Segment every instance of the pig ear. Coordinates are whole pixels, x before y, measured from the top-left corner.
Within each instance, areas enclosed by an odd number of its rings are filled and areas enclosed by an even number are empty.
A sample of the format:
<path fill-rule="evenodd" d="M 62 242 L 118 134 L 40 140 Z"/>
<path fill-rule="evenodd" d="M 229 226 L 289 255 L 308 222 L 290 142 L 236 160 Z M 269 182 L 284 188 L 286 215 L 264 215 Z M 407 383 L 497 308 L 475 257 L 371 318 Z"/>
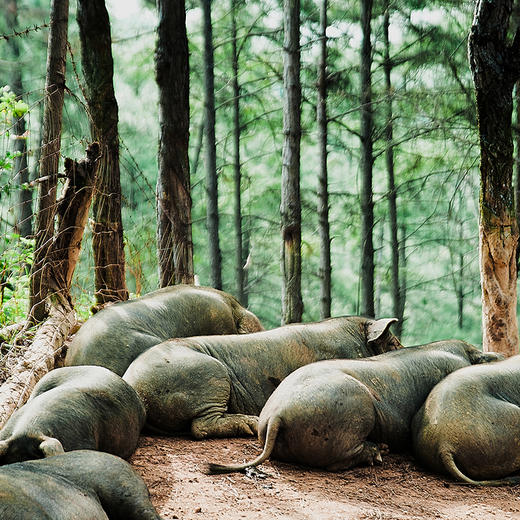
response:
<path fill-rule="evenodd" d="M 39 446 L 40 450 L 44 456 L 44 457 L 48 457 L 64 453 L 64 449 L 61 443 L 58 439 L 49 437 L 42 437 L 42 441 Z"/>
<path fill-rule="evenodd" d="M 369 322 L 367 329 L 367 342 L 373 342 L 379 339 L 388 329 L 393 323 L 398 322 L 398 318 L 386 318 Z"/>
<path fill-rule="evenodd" d="M 1 441 L 0 442 L 0 456 L 2 456 L 6 454 L 8 450 L 9 446 L 9 442 L 4 440 L 3 440 Z"/>

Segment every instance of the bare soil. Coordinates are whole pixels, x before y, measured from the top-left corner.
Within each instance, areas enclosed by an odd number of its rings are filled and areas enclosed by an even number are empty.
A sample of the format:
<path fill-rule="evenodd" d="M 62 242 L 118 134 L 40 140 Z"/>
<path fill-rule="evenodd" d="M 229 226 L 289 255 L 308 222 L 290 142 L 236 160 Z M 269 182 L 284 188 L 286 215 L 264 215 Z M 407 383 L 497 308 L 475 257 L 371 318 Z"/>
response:
<path fill-rule="evenodd" d="M 488 520 L 520 519 L 520 486 L 493 488 L 481 488 L 456 484 L 451 480 L 436 476 L 418 468 L 411 456 L 394 454 L 386 456 L 381 466 L 363 467 L 340 473 L 320 471 L 274 461 L 265 463 L 260 467 L 268 475 L 264 478 L 260 475 L 247 476 L 241 473 L 225 475 L 207 475 L 203 473 L 205 462 L 241 462 L 253 458 L 261 451 L 259 443 L 254 439 L 215 439 L 199 442 L 188 438 L 175 438 L 142 436 L 137 451 L 129 460 L 148 485 L 153 503 L 164 519 L 195 520 L 234 520 L 243 519 L 266 520 L 279 519 L 304 520 Z"/>

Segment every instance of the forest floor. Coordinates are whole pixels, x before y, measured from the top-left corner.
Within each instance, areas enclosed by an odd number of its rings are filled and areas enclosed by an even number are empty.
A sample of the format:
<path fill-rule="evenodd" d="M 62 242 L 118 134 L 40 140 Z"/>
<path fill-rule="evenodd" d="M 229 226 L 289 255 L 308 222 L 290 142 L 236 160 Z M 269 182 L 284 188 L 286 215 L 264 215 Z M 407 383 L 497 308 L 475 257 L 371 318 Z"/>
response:
<path fill-rule="evenodd" d="M 264 463 L 260 468 L 269 475 L 264 478 L 237 473 L 226 475 L 205 475 L 202 470 L 205 462 L 243 462 L 256 456 L 261 449 L 256 439 L 216 439 L 204 441 L 195 441 L 188 438 L 174 438 L 142 436 L 137 451 L 129 460 L 148 485 L 154 505 L 165 520 L 234 520 L 243 519 L 266 520 L 438 520 L 497 520 L 520 519 L 520 486 L 495 488 L 480 488 L 456 484 L 452 481 L 438 477 L 419 469 L 411 457 L 403 455 L 387 455 L 381 466 L 357 468 L 346 472 L 334 473 L 314 470 L 274 461 Z"/>

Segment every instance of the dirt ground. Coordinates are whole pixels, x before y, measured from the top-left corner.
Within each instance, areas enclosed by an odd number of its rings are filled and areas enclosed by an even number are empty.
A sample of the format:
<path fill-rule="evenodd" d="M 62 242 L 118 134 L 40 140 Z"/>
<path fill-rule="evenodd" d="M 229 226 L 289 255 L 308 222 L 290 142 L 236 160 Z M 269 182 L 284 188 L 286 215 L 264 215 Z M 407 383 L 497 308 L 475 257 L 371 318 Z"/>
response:
<path fill-rule="evenodd" d="M 419 469 L 411 457 L 402 455 L 387 455 L 382 466 L 360 468 L 340 473 L 323 472 L 274 461 L 263 464 L 260 468 L 269 475 L 264 478 L 237 473 L 226 475 L 207 475 L 202 472 L 205 462 L 240 462 L 251 459 L 261 451 L 256 439 L 223 439 L 196 441 L 190 439 L 142 436 L 137 450 L 130 461 L 148 485 L 153 503 L 165 520 L 234 520 L 243 519 L 266 520 L 279 519 L 304 520 L 488 520 L 520 519 L 520 486 L 496 488 L 480 488 L 455 484 L 447 479 L 440 478 Z"/>

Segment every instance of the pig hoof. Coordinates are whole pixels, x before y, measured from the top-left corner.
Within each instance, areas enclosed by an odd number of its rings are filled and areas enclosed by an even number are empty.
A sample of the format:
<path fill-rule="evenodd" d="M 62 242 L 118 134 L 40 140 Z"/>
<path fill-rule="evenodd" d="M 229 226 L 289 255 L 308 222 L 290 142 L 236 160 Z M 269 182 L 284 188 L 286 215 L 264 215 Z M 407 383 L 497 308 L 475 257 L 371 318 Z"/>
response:
<path fill-rule="evenodd" d="M 249 416 L 249 420 L 247 426 L 248 431 L 247 434 L 252 436 L 256 436 L 258 432 L 258 417 L 254 416 Z"/>
<path fill-rule="evenodd" d="M 383 443 L 378 444 L 380 455 L 388 455 L 390 452 L 388 445 Z"/>

